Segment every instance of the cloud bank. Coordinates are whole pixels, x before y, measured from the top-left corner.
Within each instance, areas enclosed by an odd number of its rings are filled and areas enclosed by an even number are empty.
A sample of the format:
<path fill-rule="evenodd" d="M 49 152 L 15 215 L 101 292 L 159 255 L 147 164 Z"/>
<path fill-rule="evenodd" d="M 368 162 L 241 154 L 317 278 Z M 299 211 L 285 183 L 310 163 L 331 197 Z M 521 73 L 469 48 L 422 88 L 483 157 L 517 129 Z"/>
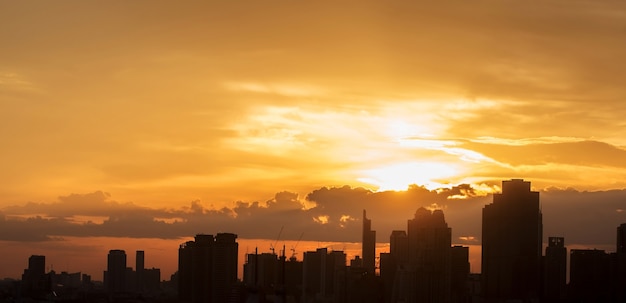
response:
<path fill-rule="evenodd" d="M 174 239 L 192 236 L 198 233 L 233 232 L 243 238 L 274 239 L 282 228 L 281 240 L 297 240 L 302 233 L 303 240 L 322 241 L 360 242 L 362 210 L 366 208 L 379 242 L 387 242 L 392 230 L 405 229 L 407 222 L 419 207 L 443 209 L 447 222 L 452 229 L 453 243 L 480 244 L 481 232 L 482 207 L 491 202 L 491 196 L 470 185 L 460 185 L 449 189 L 429 190 L 423 187 L 411 186 L 407 191 L 392 191 L 374 192 L 363 188 L 343 187 L 323 187 L 308 193 L 304 198 L 293 192 L 278 192 L 273 199 L 263 202 L 235 202 L 231 207 L 213 208 L 205 206 L 201 201 L 191 201 L 187 206 L 176 208 L 153 208 L 114 201 L 110 195 L 99 191 L 87 194 L 75 194 L 59 197 L 58 201 L 51 203 L 31 203 L 3 208 L 0 213 L 0 240 L 11 241 L 63 241 L 63 237 L 117 237 Z M 567 242 L 588 245 L 598 244 L 607 245 L 614 244 L 615 228 L 626 221 L 626 190 L 618 190 L 591 192 L 553 188 L 542 191 L 540 195 L 544 222 L 544 236 L 565 236 Z"/>

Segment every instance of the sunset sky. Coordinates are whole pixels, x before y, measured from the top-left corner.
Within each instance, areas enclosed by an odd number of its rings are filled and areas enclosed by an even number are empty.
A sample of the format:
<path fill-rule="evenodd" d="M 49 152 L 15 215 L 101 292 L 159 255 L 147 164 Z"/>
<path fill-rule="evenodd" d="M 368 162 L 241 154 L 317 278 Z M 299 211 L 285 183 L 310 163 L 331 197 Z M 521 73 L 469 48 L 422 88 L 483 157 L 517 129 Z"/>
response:
<path fill-rule="evenodd" d="M 170 247 L 170 262 L 174 264 L 177 245 L 196 233 L 237 232 L 242 239 L 274 239 L 284 225 L 283 239 L 295 242 L 302 233 L 305 241 L 359 242 L 362 209 L 367 207 L 380 243 L 387 242 L 391 229 L 403 229 L 418 206 L 443 208 L 457 244 L 480 245 L 480 211 L 505 179 L 524 178 L 542 195 L 545 231 L 565 236 L 567 244 L 612 248 L 616 224 L 626 222 L 626 37 L 626 1 L 460 1 L 456 2 L 408 1 L 130 1 L 0 1 L 0 243 L 15 253 L 1 252 L 0 276 L 20 276 L 30 254 L 56 252 L 61 257 L 79 247 L 97 253 L 99 269 L 107 252 L 135 239 L 145 246 Z"/>

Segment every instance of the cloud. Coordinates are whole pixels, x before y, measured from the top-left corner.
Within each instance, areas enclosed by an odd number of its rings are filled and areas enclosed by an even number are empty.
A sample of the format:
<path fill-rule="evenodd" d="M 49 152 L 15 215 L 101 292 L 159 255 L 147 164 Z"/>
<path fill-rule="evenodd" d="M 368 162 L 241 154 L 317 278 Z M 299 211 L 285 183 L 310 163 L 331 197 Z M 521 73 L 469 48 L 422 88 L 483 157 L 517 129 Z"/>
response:
<path fill-rule="evenodd" d="M 485 204 L 491 203 L 491 196 L 477 188 L 465 184 L 447 189 L 431 190 L 416 186 L 400 192 L 393 191 L 375 192 L 362 188 L 342 187 L 323 187 L 309 193 L 304 201 L 295 193 L 285 191 L 277 193 L 274 198 L 264 202 L 236 202 L 233 207 L 213 208 L 204 206 L 201 201 L 192 201 L 189 206 L 173 209 L 161 209 L 135 206 L 131 203 L 121 203 L 110 201 L 110 196 L 100 191 L 83 195 L 76 194 L 60 197 L 57 203 L 29 203 L 21 207 L 6 207 L 0 214 L 0 239 L 11 241 L 58 241 L 65 237 L 120 237 L 174 239 L 188 237 L 198 233 L 233 232 L 244 238 L 275 239 L 281 229 L 280 240 L 297 240 L 303 232 L 303 240 L 360 242 L 362 209 L 366 209 L 372 221 L 372 228 L 377 231 L 377 242 L 387 242 L 392 230 L 406 229 L 406 222 L 419 207 L 442 209 L 454 239 L 467 244 L 480 243 L 482 209 Z M 591 192 L 552 188 L 540 192 L 544 224 L 544 238 L 551 236 L 566 236 L 566 243 L 609 245 L 614 242 L 615 227 L 626 221 L 626 213 L 615 210 L 623 209 L 626 198 L 626 190 L 616 190 Z M 102 223 L 72 221 L 69 214 L 73 211 L 76 215 L 106 216 Z M 91 206 L 76 207 L 63 210 L 58 209 L 87 203 Z M 25 216 L 30 211 L 41 215 Z M 157 218 L 175 218 L 167 222 Z M 305 203 L 311 203 L 311 208 L 304 208 Z"/>

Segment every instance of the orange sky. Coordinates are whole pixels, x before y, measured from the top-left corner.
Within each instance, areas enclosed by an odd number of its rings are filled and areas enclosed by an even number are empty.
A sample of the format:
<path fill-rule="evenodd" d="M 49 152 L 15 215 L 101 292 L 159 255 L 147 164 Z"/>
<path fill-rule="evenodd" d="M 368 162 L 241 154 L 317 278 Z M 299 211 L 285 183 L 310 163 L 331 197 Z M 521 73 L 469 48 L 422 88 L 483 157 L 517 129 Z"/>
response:
<path fill-rule="evenodd" d="M 314 1 L 195 1 L 184 3 L 168 1 L 0 1 L 0 216 L 51 215 L 35 209 L 18 212 L 12 207 L 34 204 L 54 204 L 73 194 L 107 193 L 103 201 L 152 209 L 186 209 L 194 201 L 206 209 L 233 208 L 240 202 L 268 201 L 281 191 L 296 193 L 306 209 L 306 194 L 325 186 L 361 186 L 375 191 L 406 189 L 410 183 L 433 189 L 471 183 L 480 196 L 498 189 L 502 179 L 525 178 L 538 190 L 571 187 L 583 192 L 626 188 L 626 86 L 622 85 L 626 75 L 626 4 L 620 1 L 489 1 L 440 4 L 427 1 L 343 1 L 331 4 Z M 69 207 L 63 218 L 89 216 L 108 218 L 109 213 L 96 211 L 71 214 Z"/>

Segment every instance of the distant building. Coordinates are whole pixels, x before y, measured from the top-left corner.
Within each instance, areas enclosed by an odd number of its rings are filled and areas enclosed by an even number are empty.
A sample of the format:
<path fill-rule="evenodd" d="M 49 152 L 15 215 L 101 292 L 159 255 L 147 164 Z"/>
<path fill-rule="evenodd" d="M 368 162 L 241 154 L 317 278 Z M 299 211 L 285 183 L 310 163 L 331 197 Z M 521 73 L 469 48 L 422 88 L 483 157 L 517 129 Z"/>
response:
<path fill-rule="evenodd" d="M 568 296 L 576 302 L 611 302 L 610 286 L 610 255 L 603 250 L 589 249 L 574 249 L 570 251 L 570 282 L 568 290 Z"/>
<path fill-rule="evenodd" d="M 26 297 L 41 297 L 45 294 L 50 290 L 51 284 L 49 277 L 45 272 L 45 256 L 41 255 L 33 255 L 29 257 L 28 264 L 28 268 L 24 270 L 22 277 L 22 290 Z"/>
<path fill-rule="evenodd" d="M 142 292 L 146 290 L 145 276 L 144 272 L 145 268 L 145 255 L 144 251 L 140 250 L 136 251 L 136 264 L 135 268 L 136 274 L 135 272 L 136 280 L 136 287 L 137 291 Z"/>
<path fill-rule="evenodd" d="M 228 233 L 218 233 L 215 238 L 211 235 L 196 235 L 195 241 L 189 241 L 180 245 L 179 250 L 178 283 L 179 300 L 182 302 L 208 302 L 213 303 L 222 302 L 226 302 L 231 292 L 237 281 L 238 245 L 236 241 L 237 235 Z"/>
<path fill-rule="evenodd" d="M 329 253 L 326 248 L 320 248 L 315 251 L 304 252 L 303 269 L 303 288 L 302 299 L 304 302 L 329 300 L 339 302 L 343 302 L 345 297 L 346 263 L 346 256 L 344 252 L 340 251 L 333 251 Z"/>
<path fill-rule="evenodd" d="M 617 229 L 617 233 L 616 252 L 614 258 L 614 263 L 613 286 L 612 286 L 615 298 L 617 302 L 626 302 L 626 223 L 620 225 Z"/>
<path fill-rule="evenodd" d="M 417 210 L 413 219 L 408 220 L 408 269 L 411 280 L 408 288 L 412 292 L 406 296 L 407 302 L 450 302 L 451 280 L 451 230 L 448 226 L 441 210 L 430 211 L 422 207 Z"/>
<path fill-rule="evenodd" d="M 408 236 L 404 230 L 393 230 L 390 236 L 390 254 L 395 258 L 396 262 L 400 265 L 406 264 L 408 261 Z"/>
<path fill-rule="evenodd" d="M 376 245 L 376 232 L 371 229 L 371 219 L 368 219 L 366 215 L 366 210 L 363 210 L 363 219 L 362 242 L 362 250 L 363 266 L 367 271 L 367 273 L 371 275 L 375 275 L 376 263 L 375 247 Z"/>
<path fill-rule="evenodd" d="M 482 237 L 482 274 L 483 282 L 482 289 L 486 303 L 507 301 L 532 302 L 539 300 L 541 291 L 542 216 L 539 201 L 539 193 L 530 190 L 530 182 L 519 179 L 502 182 L 502 193 L 493 195 L 493 203 L 485 206 L 483 210 Z"/>
<path fill-rule="evenodd" d="M 105 288 L 110 292 L 122 292 L 127 291 L 127 286 L 126 282 L 127 270 L 126 264 L 128 259 L 124 250 L 110 250 L 107 257 L 107 270 L 104 275 L 104 280 Z"/>
<path fill-rule="evenodd" d="M 463 303 L 467 302 L 469 298 L 468 285 L 468 281 L 470 273 L 469 252 L 469 247 L 461 246 L 453 246 L 451 249 L 451 298 L 451 302 L 458 303 Z"/>
<path fill-rule="evenodd" d="M 558 302 L 566 299 L 566 277 L 567 255 L 567 250 L 564 244 L 564 238 L 560 237 L 549 237 L 548 244 L 545 251 L 544 264 L 544 291 L 543 295 L 545 300 L 549 302 Z"/>

